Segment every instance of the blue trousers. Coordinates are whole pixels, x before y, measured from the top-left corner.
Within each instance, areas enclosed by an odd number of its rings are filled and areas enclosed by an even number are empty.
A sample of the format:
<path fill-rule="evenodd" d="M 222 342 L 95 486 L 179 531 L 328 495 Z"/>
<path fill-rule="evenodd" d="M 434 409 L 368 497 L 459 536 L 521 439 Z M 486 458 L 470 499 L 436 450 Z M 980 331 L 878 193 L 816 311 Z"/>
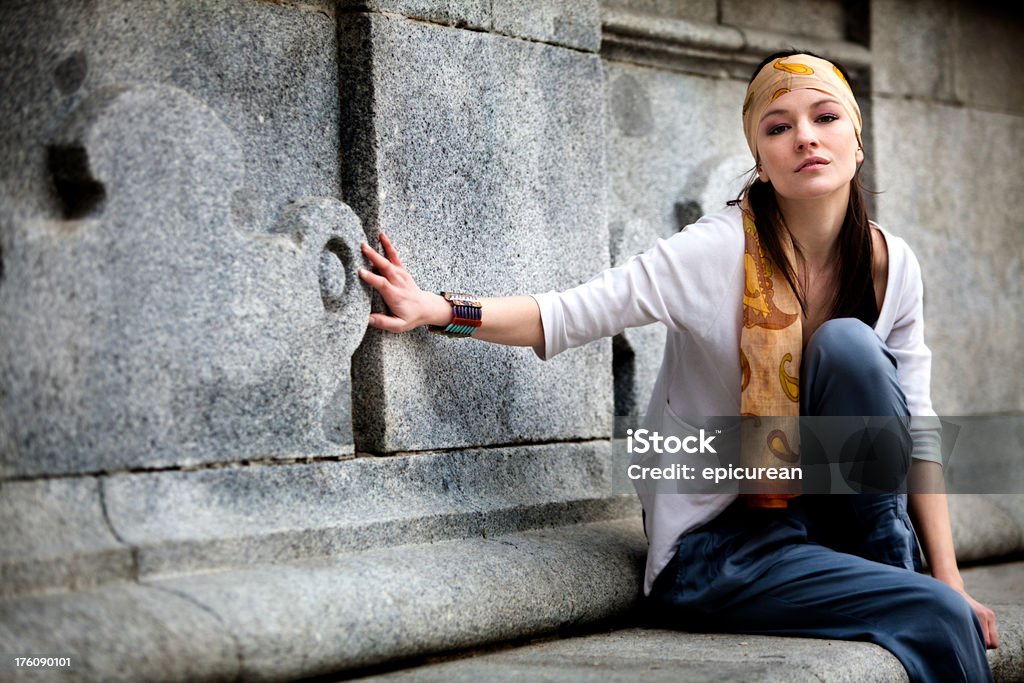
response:
<path fill-rule="evenodd" d="M 655 582 L 648 604 L 663 624 L 691 630 L 798 636 L 874 642 L 892 652 L 904 666 L 911 681 L 992 681 L 981 624 L 963 596 L 939 581 L 919 572 L 919 549 L 907 512 L 905 493 L 866 494 L 805 495 L 792 500 L 787 510 L 750 510 L 742 497 L 711 521 L 683 537 L 676 554 Z M 856 319 L 835 319 L 822 324 L 804 350 L 801 377 L 801 411 L 802 415 L 908 416 L 906 400 L 896 378 L 896 360 L 871 328 Z M 886 458 L 897 458 L 896 472 L 909 466 L 911 437 L 897 433 L 895 448 L 890 437 L 884 449 Z"/>

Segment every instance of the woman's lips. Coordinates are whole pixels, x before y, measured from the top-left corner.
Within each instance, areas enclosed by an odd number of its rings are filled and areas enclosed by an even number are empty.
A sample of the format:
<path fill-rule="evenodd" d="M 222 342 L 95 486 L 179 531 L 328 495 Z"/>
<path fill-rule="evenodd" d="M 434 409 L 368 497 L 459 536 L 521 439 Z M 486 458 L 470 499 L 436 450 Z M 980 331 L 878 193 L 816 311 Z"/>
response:
<path fill-rule="evenodd" d="M 807 160 L 799 166 L 796 172 L 809 172 L 819 170 L 827 166 L 830 162 L 824 159 L 815 157 Z"/>

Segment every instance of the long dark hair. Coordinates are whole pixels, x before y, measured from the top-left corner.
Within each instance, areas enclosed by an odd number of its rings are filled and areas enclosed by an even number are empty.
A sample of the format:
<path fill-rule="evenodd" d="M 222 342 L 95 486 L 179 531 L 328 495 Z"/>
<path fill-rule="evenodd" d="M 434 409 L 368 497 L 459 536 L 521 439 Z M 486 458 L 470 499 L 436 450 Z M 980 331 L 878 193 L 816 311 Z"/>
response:
<path fill-rule="evenodd" d="M 855 317 L 872 326 L 877 321 L 878 311 L 872 276 L 873 252 L 870 226 L 858 167 L 851 182 L 849 202 L 839 236 L 837 265 L 839 285 L 834 295 L 827 320 L 838 317 Z M 798 285 L 795 265 L 786 257 L 780 236 L 785 228 L 772 183 L 759 180 L 755 167 L 751 176 L 737 198 L 727 204 L 738 205 L 745 197 L 754 216 L 760 242 L 774 265 L 779 268 L 796 295 L 804 314 L 807 310 L 805 294 Z M 765 65 L 778 58 L 799 54 L 819 55 L 801 50 L 789 50 L 775 53 L 765 58 L 752 74 L 751 82 Z M 849 83 L 850 75 L 843 66 L 832 61 Z M 795 249 L 799 254 L 799 245 L 794 244 Z"/>

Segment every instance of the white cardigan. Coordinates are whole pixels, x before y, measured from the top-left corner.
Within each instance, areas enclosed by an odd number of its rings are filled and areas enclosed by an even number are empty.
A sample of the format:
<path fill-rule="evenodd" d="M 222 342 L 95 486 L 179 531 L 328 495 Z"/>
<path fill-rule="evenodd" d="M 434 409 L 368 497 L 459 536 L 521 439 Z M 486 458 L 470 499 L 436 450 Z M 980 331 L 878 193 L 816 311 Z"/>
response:
<path fill-rule="evenodd" d="M 599 274 L 586 283 L 561 293 L 553 292 L 533 295 L 540 308 L 545 339 L 542 360 L 550 359 L 565 350 L 634 327 L 658 321 L 669 327 L 663 359 L 646 414 L 652 416 L 738 416 L 740 405 L 740 374 L 739 355 L 744 242 L 741 209 L 732 206 L 719 213 L 708 215 L 668 239 L 660 239 L 650 250 Z M 874 329 L 898 361 L 897 376 L 907 399 L 911 415 L 933 419 L 911 420 L 914 458 L 941 462 L 937 422 L 930 398 L 931 353 L 924 341 L 921 274 L 919 263 L 905 241 L 882 229 L 888 248 L 889 267 L 885 297 Z M 645 513 L 649 545 L 644 591 L 648 595 L 656 577 L 675 553 L 681 536 L 715 517 L 737 497 L 734 493 L 657 495 L 637 487 Z"/>

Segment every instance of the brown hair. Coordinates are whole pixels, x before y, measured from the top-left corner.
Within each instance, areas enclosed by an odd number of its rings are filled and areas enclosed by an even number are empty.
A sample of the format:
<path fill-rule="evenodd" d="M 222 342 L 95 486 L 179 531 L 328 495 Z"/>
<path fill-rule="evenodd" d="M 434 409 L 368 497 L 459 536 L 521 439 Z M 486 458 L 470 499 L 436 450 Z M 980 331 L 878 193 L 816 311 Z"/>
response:
<path fill-rule="evenodd" d="M 870 226 L 858 167 L 851 182 L 849 202 L 838 238 L 838 271 L 839 285 L 834 295 L 827 319 L 846 317 L 858 318 L 870 326 L 874 325 L 879 314 L 874 291 L 872 274 L 873 252 Z M 797 284 L 795 265 L 786 258 L 780 235 L 785 228 L 772 183 L 760 180 L 755 169 L 737 199 L 729 201 L 728 205 L 739 205 L 745 197 L 754 216 L 760 242 L 774 265 L 779 268 L 796 295 L 802 309 L 806 315 L 806 301 L 804 293 Z M 754 71 L 751 77 L 751 82 L 765 65 L 778 58 L 799 54 L 818 55 L 802 50 L 791 50 L 775 53 L 765 58 Z M 843 66 L 833 62 L 849 82 L 849 74 Z M 794 244 L 795 248 L 799 254 L 799 245 Z"/>

